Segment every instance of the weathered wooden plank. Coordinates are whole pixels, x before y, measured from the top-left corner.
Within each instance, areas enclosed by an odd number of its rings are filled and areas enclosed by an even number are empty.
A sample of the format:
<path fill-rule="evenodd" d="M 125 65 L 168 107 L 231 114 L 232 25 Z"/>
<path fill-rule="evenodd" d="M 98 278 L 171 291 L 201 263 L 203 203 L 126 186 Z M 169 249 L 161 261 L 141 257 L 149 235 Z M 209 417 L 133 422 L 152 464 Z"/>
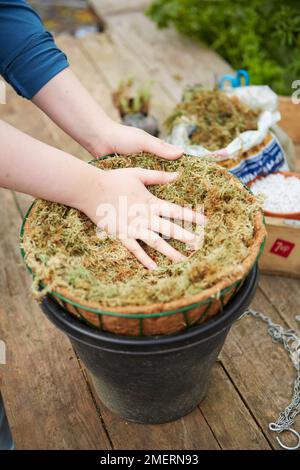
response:
<path fill-rule="evenodd" d="M 22 100 L 7 84 L 6 93 L 6 103 L 7 104 L 0 106 L 0 118 L 17 128 L 25 130 L 27 118 L 27 114 L 23 108 L 23 104 L 25 100 Z M 32 200 L 31 196 L 20 194 L 15 193 L 15 201 L 21 213 L 25 213 L 30 204 Z M 29 134 L 31 130 L 29 127 Z M 38 124 L 41 122 L 38 120 Z"/>
<path fill-rule="evenodd" d="M 205 449 L 218 450 L 220 447 L 211 430 L 203 416 L 202 412 L 197 408 L 185 417 L 173 422 L 159 425 L 145 425 L 128 422 L 113 414 L 100 402 L 92 385 L 97 403 L 115 449 L 146 450 L 152 450 L 156 449 L 163 450 L 170 450 L 181 449 L 185 450 L 198 449 Z"/>
<path fill-rule="evenodd" d="M 0 338 L 5 341 L 7 350 L 7 365 L 0 366 L 1 380 L 1 392 L 3 396 L 16 447 L 22 449 L 110 449 L 110 444 L 74 353 L 69 342 L 64 335 L 57 331 L 42 314 L 39 307 L 29 294 L 29 277 L 21 261 L 19 253 L 19 233 L 20 219 L 11 191 L 0 190 L 0 217 L 2 222 L 0 226 L 0 293 Z"/>
<path fill-rule="evenodd" d="M 100 19 L 105 20 L 108 15 L 120 14 L 120 13 L 136 11 L 144 11 L 151 2 L 151 0 L 125 0 L 127 1 L 121 0 L 89 0 L 89 3 L 92 8 L 99 17 Z"/>
<path fill-rule="evenodd" d="M 256 425 L 246 407 L 242 403 L 234 389 L 226 380 L 226 375 L 224 372 L 223 379 L 227 386 L 227 394 L 231 397 L 231 401 L 238 405 L 235 410 L 235 414 L 233 418 L 230 409 L 228 417 L 231 421 L 232 425 L 232 429 L 234 429 L 234 419 L 239 422 L 243 421 L 244 436 L 235 432 L 231 433 L 224 430 L 224 423 L 222 419 L 215 421 L 216 416 L 214 416 L 213 412 L 209 413 L 209 407 L 207 404 L 207 411 L 210 416 L 209 425 L 214 428 L 219 435 L 220 441 L 224 440 L 224 448 L 235 448 L 236 444 L 240 448 L 268 448 L 268 443 Z M 102 59 L 99 63 L 102 73 L 106 73 L 107 82 L 111 83 L 112 88 L 116 86 L 120 77 L 124 75 L 123 66 L 127 71 L 128 62 L 123 63 L 126 58 L 123 49 L 120 57 L 119 49 L 116 51 L 116 46 L 111 42 L 107 34 L 98 36 L 88 36 L 80 41 L 86 49 L 92 60 L 101 55 Z M 139 433 L 136 435 L 132 430 L 130 445 L 138 445 L 143 446 L 144 436 Z M 145 72 L 143 66 L 142 69 L 135 64 L 134 67 L 138 70 L 139 76 L 143 76 Z M 227 403 L 222 400 L 221 406 L 225 415 L 228 410 Z M 127 431 L 129 426 L 134 430 L 136 425 L 127 424 L 126 429 L 126 438 L 128 441 Z M 114 417 L 113 423 L 117 419 L 117 424 L 118 432 L 120 432 L 120 420 Z M 157 439 L 157 442 L 161 442 L 159 435 L 155 436 L 152 434 L 152 439 Z M 112 439 L 115 445 L 117 436 L 113 435 Z M 164 95 L 164 90 L 160 88 L 160 96 Z M 106 425 L 111 430 L 112 422 Z M 110 68 L 106 67 L 106 62 L 110 62 Z M 120 437 L 123 443 L 124 438 Z M 107 419 L 106 414 L 103 419 Z M 210 409 L 213 410 L 213 404 Z M 138 443 L 142 438 L 142 442 Z M 235 443 L 239 440 L 239 444 Z"/>
<path fill-rule="evenodd" d="M 86 161 L 91 160 L 91 155 L 69 136 L 52 122 L 46 115 L 30 102 L 19 97 L 9 87 L 7 95 L 7 105 L 1 109 L 3 118 L 12 125 L 21 130 L 44 142 L 66 151 Z M 102 77 L 95 73 L 95 69 L 91 63 L 84 55 L 78 46 L 77 39 L 67 35 L 57 39 L 57 41 L 62 49 L 66 51 L 73 70 L 85 86 L 111 117 L 117 118 L 117 113 L 113 108 L 111 101 L 109 89 L 104 85 Z M 16 198 L 22 214 L 25 213 L 32 199 L 30 196 L 20 194 L 16 193 Z"/>
<path fill-rule="evenodd" d="M 179 422 L 161 426 L 145 426 L 129 424 L 112 415 L 100 403 L 100 409 L 114 444 L 118 448 L 145 448 L 173 449 L 182 447 L 194 449 L 201 448 L 218 448 L 217 440 L 222 448 L 268 448 L 268 445 L 234 387 L 240 385 L 239 380 L 235 384 L 235 376 L 229 371 L 235 386 L 230 383 L 226 375 L 219 366 L 213 370 L 212 385 L 208 397 L 201 406 L 202 413 L 198 410 Z M 111 39 L 102 41 L 87 39 L 81 42 L 89 53 L 85 60 L 82 59 L 83 52 L 78 50 L 77 45 L 73 52 L 73 38 L 63 38 L 60 45 L 68 53 L 71 63 L 75 65 L 78 76 L 94 95 L 97 99 L 101 99 L 103 92 L 117 83 L 117 79 L 124 77 L 125 63 L 128 59 L 132 61 L 134 69 L 144 77 L 149 74 L 148 70 L 144 71 L 144 66 L 139 66 L 138 61 L 132 51 L 127 52 L 122 64 L 118 67 L 118 60 L 122 60 L 123 53 L 116 53 L 116 46 Z M 23 106 L 26 102 L 19 106 L 20 115 L 13 114 L 10 118 L 14 124 L 21 124 L 28 115 L 33 116 L 31 121 L 23 124 L 32 133 L 34 128 L 34 135 L 39 138 L 48 139 L 49 135 L 39 123 L 37 115 L 32 115 L 33 110 Z M 69 145 L 62 135 L 54 133 L 54 139 L 60 146 L 63 141 L 64 148 L 68 151 Z M 164 89 L 160 89 L 161 96 L 171 104 L 172 101 Z M 108 69 L 110 62 L 111 54 L 114 58 L 112 72 Z M 94 62 L 96 57 L 101 58 L 95 66 L 89 62 L 91 57 Z M 214 399 L 216 395 L 221 398 L 215 411 L 215 403 Z M 94 76 L 98 79 L 99 87 L 95 85 Z M 228 403 L 234 403 L 234 409 L 229 408 Z M 12 403 L 9 410 L 13 414 L 14 405 Z M 256 408 L 251 406 L 251 413 L 256 413 Z M 247 432 L 249 428 L 249 441 L 247 445 Z M 96 71 L 96 75 L 91 75 L 91 70 Z M 110 105 L 108 99 L 107 104 L 108 112 Z M 250 403 L 246 394 L 247 406 Z M 107 81 L 103 87 L 103 80 Z M 265 341 L 269 341 L 268 336 Z"/>
<path fill-rule="evenodd" d="M 68 149 L 70 153 L 78 147 L 77 143 L 68 145 L 69 143 L 69 137 L 60 130 L 56 135 L 56 126 L 39 110 L 31 103 L 24 100 L 21 104 L 18 97 L 12 95 L 10 99 L 11 105 L 15 108 L 14 112 L 3 117 L 4 120 L 18 129 L 23 131 L 48 144 L 65 150 Z M 25 214 L 33 199 L 31 196 L 15 192 L 15 199 L 22 215 Z M 65 138 L 60 138 L 63 133 Z M 26 112 L 29 108 L 30 112 Z M 65 139 L 67 142 L 63 143 Z"/>
<path fill-rule="evenodd" d="M 295 171 L 300 172 L 300 145 L 296 145 L 295 148 L 295 157 L 296 155 L 295 164 Z"/>
<path fill-rule="evenodd" d="M 200 406 L 200 413 L 198 408 L 190 414 L 175 422 L 159 425 L 144 425 L 127 422 L 109 412 L 99 400 L 95 392 L 95 397 L 115 448 L 124 449 L 148 450 L 153 449 L 167 450 L 182 449 L 186 450 L 197 449 L 215 449 L 220 447 L 224 449 L 270 449 L 269 444 L 231 383 L 220 364 L 216 364 L 213 368 L 210 387 L 207 396 Z"/>
<path fill-rule="evenodd" d="M 98 55 L 94 56 L 92 62 L 88 53 L 81 49 L 81 40 L 68 35 L 64 35 L 57 38 L 57 43 L 67 55 L 72 69 L 82 83 L 109 116 L 114 119 L 118 119 L 118 114 L 112 103 L 110 86 L 106 83 L 105 79 L 104 68 L 109 72 L 112 65 L 110 61 L 103 62 L 103 58 L 100 50 Z M 87 35 L 93 38 L 102 37 L 102 34 L 98 35 L 99 34 L 93 35 Z M 97 66 L 101 63 L 101 67 Z"/>
<path fill-rule="evenodd" d="M 92 157 L 77 143 L 56 125 L 40 110 L 31 102 L 20 97 L 9 87 L 7 89 L 7 104 L 0 108 L 1 112 L 0 117 L 13 126 L 22 131 L 48 144 L 66 151 L 82 159 L 88 160 Z M 18 193 L 16 193 L 16 200 L 22 214 L 26 212 L 32 200 L 30 196 Z"/>
<path fill-rule="evenodd" d="M 93 405 L 93 401 L 75 355 L 67 339 L 56 330 L 41 314 L 39 307 L 29 297 L 29 277 L 26 273 L 26 278 L 15 282 L 15 288 L 18 293 L 18 299 L 1 299 L 10 311 L 17 310 L 22 324 L 14 323 L 10 316 L 10 322 L 2 323 L 1 330 L 6 332 L 8 348 L 14 351 L 13 365 L 19 374 L 12 374 L 8 371 L 2 387 L 8 414 L 14 433 L 14 438 L 18 448 L 67 448 L 71 449 L 94 448 L 110 448 L 110 444 L 97 412 Z M 31 103 L 17 96 L 12 90 L 8 88 L 7 105 L 1 109 L 1 117 L 16 127 L 51 145 L 55 145 L 70 152 L 79 151 L 82 158 L 86 152 Z M 16 198 L 21 213 L 25 212 L 32 198 L 26 195 L 17 193 Z M 11 338 L 17 331 L 24 330 L 24 338 L 20 335 L 17 349 Z M 28 372 L 24 374 L 24 378 L 20 376 L 20 370 L 25 369 L 26 355 L 33 357 L 28 362 Z M 17 272 L 8 265 L 10 276 L 4 283 L 14 285 L 9 279 Z M 18 252 L 18 237 L 17 232 L 12 240 Z M 32 336 L 40 338 L 29 347 Z M 33 421 L 36 431 L 31 433 L 30 421 Z M 21 412 L 23 399 L 29 403 Z M 44 347 L 42 351 L 36 351 L 36 344 Z M 47 400 L 54 401 L 48 406 Z M 17 264 L 21 265 L 19 255 Z M 8 296 L 12 293 L 6 289 Z M 11 198 L 10 205 L 15 202 Z M 13 396 L 17 389 L 17 397 Z M 9 390 L 13 386 L 13 393 Z M 24 287 L 20 290 L 19 284 Z M 16 219 L 14 227 L 18 224 Z M 3 332 L 1 337 L 6 337 Z"/>
<path fill-rule="evenodd" d="M 260 287 L 265 295 L 274 306 L 285 323 L 291 328 L 293 328 L 300 333 L 300 325 L 298 321 L 296 321 L 295 317 L 300 314 L 300 279 L 295 279 L 278 276 L 261 276 Z"/>
<path fill-rule="evenodd" d="M 289 403 L 295 372 L 286 353 L 281 345 L 273 343 L 267 332 L 266 325 L 257 319 L 249 318 L 243 318 L 233 326 L 221 355 L 221 360 L 226 370 L 252 414 L 274 448 L 278 448 L 274 435 L 268 428 L 268 424 L 276 420 L 280 411 Z M 259 289 L 251 306 L 270 316 L 274 322 L 286 326 L 277 311 L 267 299 L 263 292 Z M 284 439 L 290 446 L 293 442 L 293 438 L 288 434 Z"/>
<path fill-rule="evenodd" d="M 211 381 L 207 396 L 204 401 L 200 404 L 200 408 L 205 418 L 222 448 L 228 450 L 255 450 L 270 449 L 270 445 L 252 416 L 250 412 L 243 402 L 233 384 L 230 380 L 219 362 L 214 367 L 212 372 Z"/>
<path fill-rule="evenodd" d="M 158 30 L 156 25 L 141 13 L 137 12 L 126 15 L 118 15 L 109 17 L 107 34 L 111 36 L 118 47 L 125 46 L 134 53 L 140 62 L 149 72 L 149 76 L 154 80 L 160 80 L 168 90 L 176 102 L 181 98 L 183 86 L 199 83 L 210 88 L 215 85 L 217 77 L 232 70 L 229 65 L 214 52 L 199 43 L 179 34 L 174 29 Z"/>
<path fill-rule="evenodd" d="M 40 110 L 31 102 L 18 96 L 11 88 L 8 88 L 7 99 L 7 104 L 4 108 L 8 106 L 11 111 L 10 113 L 5 112 L 3 119 L 12 125 L 34 137 L 50 145 L 55 146 L 63 150 L 67 148 L 69 152 L 82 158 L 83 159 L 87 159 L 87 152 L 53 122 Z"/>
<path fill-rule="evenodd" d="M 154 78 L 149 72 L 141 63 L 139 59 L 129 50 L 123 46 L 115 43 L 108 34 L 102 34 L 98 35 L 89 35 L 79 40 L 84 51 L 90 58 L 97 68 L 97 73 L 101 74 L 112 91 L 117 88 L 121 80 L 131 77 L 135 79 L 137 86 L 141 86 L 148 82 L 153 80 L 153 98 L 151 106 L 151 112 L 162 122 L 170 112 L 174 105 L 174 101 L 169 95 L 164 85 L 164 81 Z"/>

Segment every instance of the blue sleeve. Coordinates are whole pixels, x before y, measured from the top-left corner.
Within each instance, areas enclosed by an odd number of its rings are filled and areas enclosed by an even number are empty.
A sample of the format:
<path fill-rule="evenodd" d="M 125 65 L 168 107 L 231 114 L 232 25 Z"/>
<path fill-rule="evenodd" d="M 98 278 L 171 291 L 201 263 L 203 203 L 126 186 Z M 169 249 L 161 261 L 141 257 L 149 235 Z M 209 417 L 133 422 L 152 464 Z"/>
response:
<path fill-rule="evenodd" d="M 0 0 L 0 73 L 7 82 L 10 83 L 17 93 L 26 98 L 30 99 L 53 77 L 69 65 L 65 54 L 59 50 L 55 43 L 51 34 L 45 30 L 40 18 L 37 13 L 33 10 L 25 0 Z"/>

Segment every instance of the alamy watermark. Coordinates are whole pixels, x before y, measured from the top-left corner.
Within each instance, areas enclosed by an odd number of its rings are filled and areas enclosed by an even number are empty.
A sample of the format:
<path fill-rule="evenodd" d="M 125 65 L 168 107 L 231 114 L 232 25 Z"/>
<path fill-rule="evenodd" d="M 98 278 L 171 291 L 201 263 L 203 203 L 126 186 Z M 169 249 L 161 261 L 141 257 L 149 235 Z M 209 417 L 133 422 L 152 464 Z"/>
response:
<path fill-rule="evenodd" d="M 122 239 L 139 239 L 150 243 L 157 240 L 158 233 L 164 239 L 170 239 L 174 238 L 183 241 L 192 246 L 196 243 L 198 249 L 204 237 L 204 223 L 203 206 L 198 204 L 196 208 L 189 206 L 182 207 L 162 201 L 155 200 L 147 203 L 129 203 L 127 196 L 119 196 L 117 205 L 107 204 L 100 204 L 97 208 L 96 214 L 99 221 L 97 225 L 97 234 L 99 238 L 104 239 L 107 237 Z"/>
<path fill-rule="evenodd" d="M 2 340 L 0 340 L 0 365 L 2 365 L 6 364 L 6 346 L 4 341 Z"/>
<path fill-rule="evenodd" d="M 292 93 L 291 99 L 293 104 L 300 104 L 300 80 L 294 80 L 291 85 L 291 88 L 296 90 Z"/>
<path fill-rule="evenodd" d="M 0 79 L 0 104 L 6 104 L 6 88 L 5 83 L 4 81 Z"/>

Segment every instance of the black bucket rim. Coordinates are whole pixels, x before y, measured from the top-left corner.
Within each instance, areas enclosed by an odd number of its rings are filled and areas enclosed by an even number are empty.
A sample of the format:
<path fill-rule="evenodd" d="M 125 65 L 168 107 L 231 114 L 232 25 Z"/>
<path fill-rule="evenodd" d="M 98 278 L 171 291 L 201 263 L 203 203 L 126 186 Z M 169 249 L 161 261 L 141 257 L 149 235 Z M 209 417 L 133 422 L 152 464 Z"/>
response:
<path fill-rule="evenodd" d="M 149 336 L 139 337 L 120 335 L 115 334 L 96 329 L 84 324 L 63 309 L 53 297 L 49 293 L 42 301 L 42 309 L 50 321 L 66 334 L 77 341 L 93 347 L 117 352 L 125 349 L 132 352 L 141 353 L 173 349 L 180 349 L 180 347 L 204 341 L 218 334 L 225 329 L 230 327 L 235 320 L 242 315 L 243 311 L 247 308 L 255 293 L 258 280 L 258 267 L 256 262 L 236 295 L 228 303 L 224 308 L 222 313 L 216 315 L 206 322 L 176 333 L 160 336 Z"/>

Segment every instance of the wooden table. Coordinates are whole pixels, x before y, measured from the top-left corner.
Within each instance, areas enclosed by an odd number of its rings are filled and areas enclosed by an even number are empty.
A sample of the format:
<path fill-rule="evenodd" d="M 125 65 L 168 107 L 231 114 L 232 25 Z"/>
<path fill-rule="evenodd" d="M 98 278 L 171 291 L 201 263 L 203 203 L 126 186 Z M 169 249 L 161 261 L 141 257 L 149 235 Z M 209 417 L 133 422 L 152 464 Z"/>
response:
<path fill-rule="evenodd" d="M 18 235 L 22 218 L 32 198 L 5 190 L 0 191 L 0 339 L 5 341 L 7 349 L 7 364 L 0 366 L 1 388 L 16 447 L 20 449 L 256 449 L 277 448 L 274 436 L 268 429 L 268 423 L 274 420 L 290 399 L 294 371 L 281 347 L 272 343 L 263 324 L 253 319 L 243 319 L 234 325 L 219 359 L 213 369 L 209 394 L 200 406 L 187 416 L 170 424 L 145 426 L 129 423 L 112 414 L 99 402 L 85 371 L 75 354 L 67 338 L 49 323 L 30 294 L 30 278 L 20 258 Z M 59 46 L 68 54 L 72 67 L 80 79 L 111 116 L 117 117 L 109 96 L 121 78 L 132 75 L 139 81 L 150 79 L 155 80 L 153 113 L 163 120 L 179 98 L 184 84 L 198 82 L 211 86 L 216 76 L 231 69 L 211 51 L 195 44 L 171 31 L 157 31 L 152 23 L 143 16 L 133 0 L 133 6 L 129 13 L 111 11 L 104 17 L 107 28 L 105 32 L 79 39 L 67 36 L 57 38 Z M 90 156 L 29 102 L 21 99 L 8 89 L 6 105 L 0 106 L 0 117 L 31 135 L 86 160 Z M 252 307 L 261 310 L 283 326 L 300 330 L 294 316 L 300 313 L 299 281 L 285 278 L 262 276 Z"/>

